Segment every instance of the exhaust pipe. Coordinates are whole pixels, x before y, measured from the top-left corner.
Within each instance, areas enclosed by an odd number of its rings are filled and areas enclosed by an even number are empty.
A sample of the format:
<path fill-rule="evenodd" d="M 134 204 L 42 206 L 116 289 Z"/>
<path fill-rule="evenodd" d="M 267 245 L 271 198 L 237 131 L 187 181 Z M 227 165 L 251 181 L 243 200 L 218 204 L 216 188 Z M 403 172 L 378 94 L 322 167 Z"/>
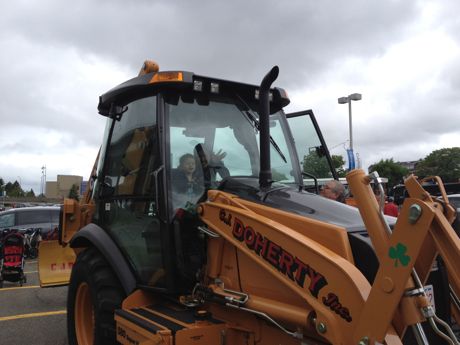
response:
<path fill-rule="evenodd" d="M 259 92 L 259 104 L 260 148 L 260 161 L 259 184 L 261 190 L 267 189 L 271 186 L 272 180 L 270 153 L 270 139 L 269 118 L 270 108 L 269 91 L 272 84 L 278 76 L 279 72 L 278 66 L 274 66 L 266 75 L 261 82 Z"/>

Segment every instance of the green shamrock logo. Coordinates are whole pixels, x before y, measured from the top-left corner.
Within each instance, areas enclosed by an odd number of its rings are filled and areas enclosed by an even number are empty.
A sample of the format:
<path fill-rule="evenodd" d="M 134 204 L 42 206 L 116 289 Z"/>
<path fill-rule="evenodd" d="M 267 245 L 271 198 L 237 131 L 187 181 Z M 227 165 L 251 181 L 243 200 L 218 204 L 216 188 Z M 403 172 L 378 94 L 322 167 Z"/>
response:
<path fill-rule="evenodd" d="M 398 267 L 398 262 L 400 262 L 403 266 L 407 266 L 411 260 L 410 256 L 406 255 L 407 247 L 401 243 L 398 243 L 395 247 L 390 247 L 389 252 L 389 257 L 393 259 L 395 259 L 395 267 Z"/>

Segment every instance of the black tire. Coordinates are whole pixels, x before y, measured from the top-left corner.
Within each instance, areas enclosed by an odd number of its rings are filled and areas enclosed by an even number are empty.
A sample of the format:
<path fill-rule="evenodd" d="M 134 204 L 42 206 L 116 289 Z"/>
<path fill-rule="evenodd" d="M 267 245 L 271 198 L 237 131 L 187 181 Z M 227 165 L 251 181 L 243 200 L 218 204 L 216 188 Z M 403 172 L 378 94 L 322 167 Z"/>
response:
<path fill-rule="evenodd" d="M 101 253 L 95 247 L 90 247 L 79 254 L 73 267 L 69 283 L 67 305 L 67 316 L 68 340 L 70 345 L 91 345 L 89 344 L 78 343 L 77 334 L 82 334 L 81 330 L 76 329 L 82 326 L 77 326 L 79 316 L 76 312 L 77 295 L 78 290 L 83 291 L 87 290 L 89 293 L 90 303 L 92 308 L 93 324 L 82 333 L 88 332 L 94 340 L 92 344 L 117 344 L 116 339 L 114 315 L 115 309 L 121 308 L 121 303 L 125 297 L 124 291 L 117 277 L 108 263 Z M 85 316 L 91 319 L 91 314 Z M 79 307 L 80 311 L 85 308 Z M 86 306 L 83 302 L 81 306 Z"/>

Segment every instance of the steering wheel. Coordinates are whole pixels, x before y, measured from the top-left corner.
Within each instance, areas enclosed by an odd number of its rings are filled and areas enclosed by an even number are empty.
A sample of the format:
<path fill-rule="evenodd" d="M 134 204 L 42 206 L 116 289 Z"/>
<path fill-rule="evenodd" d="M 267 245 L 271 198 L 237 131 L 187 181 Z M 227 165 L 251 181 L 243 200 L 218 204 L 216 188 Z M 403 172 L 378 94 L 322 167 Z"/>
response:
<path fill-rule="evenodd" d="M 200 163 L 202 168 L 204 185 L 205 189 L 210 189 L 211 185 L 211 172 L 206 155 L 204 151 L 203 146 L 202 144 L 197 144 L 195 147 L 196 152 L 197 152 Z"/>

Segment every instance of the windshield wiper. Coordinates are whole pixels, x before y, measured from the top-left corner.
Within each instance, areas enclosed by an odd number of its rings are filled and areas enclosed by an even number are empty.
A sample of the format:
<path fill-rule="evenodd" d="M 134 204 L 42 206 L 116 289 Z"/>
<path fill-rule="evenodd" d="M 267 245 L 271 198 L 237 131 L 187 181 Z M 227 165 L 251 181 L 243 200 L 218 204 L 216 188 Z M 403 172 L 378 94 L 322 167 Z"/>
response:
<path fill-rule="evenodd" d="M 259 132 L 260 130 L 260 126 L 259 122 L 257 118 L 253 112 L 243 99 L 237 94 L 236 95 L 239 100 L 244 106 L 247 110 L 240 109 L 240 110 L 248 121 L 252 126 L 255 129 Z M 270 134 L 270 142 L 284 162 L 287 163 L 287 160 L 285 156 L 276 142 Z"/>
<path fill-rule="evenodd" d="M 243 111 L 252 122 L 254 128 L 255 128 L 259 131 L 260 131 L 259 122 L 255 116 L 250 110 L 245 110 L 247 111 Z M 282 152 L 280 148 L 276 142 L 270 134 L 270 142 L 285 163 L 287 163 L 287 160 L 285 156 Z"/>
<path fill-rule="evenodd" d="M 270 136 L 270 141 L 273 146 L 276 150 L 285 163 L 287 163 L 287 159 L 286 158 L 277 144 L 274 139 Z"/>

